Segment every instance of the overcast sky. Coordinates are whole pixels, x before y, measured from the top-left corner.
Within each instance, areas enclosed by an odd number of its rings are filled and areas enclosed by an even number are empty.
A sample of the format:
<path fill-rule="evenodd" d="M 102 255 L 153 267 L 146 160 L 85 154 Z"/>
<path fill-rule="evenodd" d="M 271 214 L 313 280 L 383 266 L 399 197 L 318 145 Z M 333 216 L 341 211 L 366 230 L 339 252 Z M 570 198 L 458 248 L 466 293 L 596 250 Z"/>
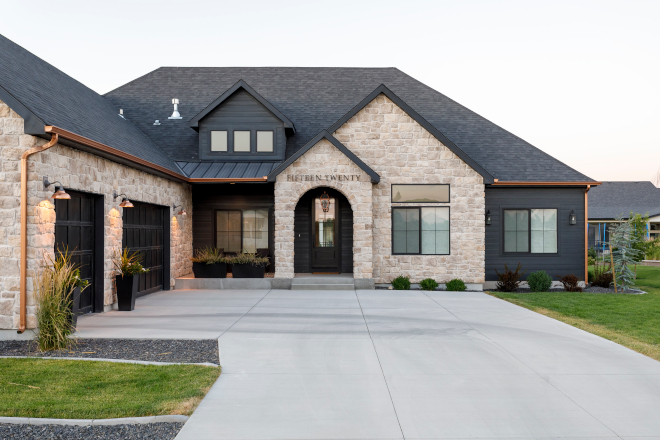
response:
<path fill-rule="evenodd" d="M 660 1 L 555 0 L 551 1 L 484 1 L 474 0 L 434 1 L 400 0 L 358 1 L 167 1 L 115 0 L 107 2 L 34 0 L 5 2 L 0 17 L 0 33 L 102 94 L 161 66 L 292 66 L 397 67 L 596 180 L 653 180 L 660 164 Z"/>

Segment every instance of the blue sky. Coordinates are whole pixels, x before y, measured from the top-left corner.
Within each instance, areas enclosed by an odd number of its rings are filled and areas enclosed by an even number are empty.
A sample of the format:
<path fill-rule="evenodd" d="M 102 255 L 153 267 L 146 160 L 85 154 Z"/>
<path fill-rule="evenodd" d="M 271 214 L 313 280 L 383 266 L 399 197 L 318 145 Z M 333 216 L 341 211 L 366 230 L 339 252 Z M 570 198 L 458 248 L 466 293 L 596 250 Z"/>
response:
<path fill-rule="evenodd" d="M 477 1 L 293 1 L 113 1 L 34 1 L 5 3 L 0 20 L 0 33 L 102 94 L 160 66 L 336 66 L 397 67 L 591 177 L 600 180 L 653 180 L 660 164 L 660 1 Z"/>

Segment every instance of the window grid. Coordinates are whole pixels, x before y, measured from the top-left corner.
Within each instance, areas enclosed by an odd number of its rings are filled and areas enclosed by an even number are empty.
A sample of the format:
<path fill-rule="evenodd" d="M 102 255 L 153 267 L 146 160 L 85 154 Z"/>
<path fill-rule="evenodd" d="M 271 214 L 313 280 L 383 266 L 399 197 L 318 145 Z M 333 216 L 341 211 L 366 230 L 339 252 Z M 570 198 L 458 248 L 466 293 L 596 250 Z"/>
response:
<path fill-rule="evenodd" d="M 269 227 L 268 223 L 269 217 L 269 209 L 253 209 L 251 210 L 216 210 L 216 247 L 223 249 L 225 253 L 236 253 L 244 251 L 251 253 L 255 253 L 259 249 L 264 249 L 269 248 L 268 237 Z"/>
<path fill-rule="evenodd" d="M 503 209 L 503 243 L 504 253 L 530 253 L 534 254 L 541 253 L 547 254 L 552 253 L 558 253 L 558 208 L 536 208 L 534 209 Z"/>
<path fill-rule="evenodd" d="M 404 208 L 392 208 L 392 255 L 450 255 L 450 207 L 406 207 Z"/>

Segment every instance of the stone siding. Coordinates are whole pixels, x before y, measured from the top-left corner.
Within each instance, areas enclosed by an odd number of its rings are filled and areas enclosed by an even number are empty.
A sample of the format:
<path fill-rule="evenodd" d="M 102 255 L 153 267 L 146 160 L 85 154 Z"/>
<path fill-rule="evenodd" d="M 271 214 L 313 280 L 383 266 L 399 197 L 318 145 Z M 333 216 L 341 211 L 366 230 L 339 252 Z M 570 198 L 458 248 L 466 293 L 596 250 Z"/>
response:
<path fill-rule="evenodd" d="M 413 283 L 429 277 L 443 283 L 453 278 L 461 278 L 467 283 L 483 283 L 485 276 L 485 188 L 482 177 L 387 97 L 380 95 L 332 134 L 381 177 L 380 183 L 373 186 L 373 275 L 376 283 L 385 283 L 400 275 L 409 275 Z M 450 255 L 436 256 L 392 255 L 391 230 L 391 207 L 411 205 L 391 203 L 391 184 L 450 184 L 450 202 L 441 204 L 418 204 L 414 206 L 450 206 Z"/>
<path fill-rule="evenodd" d="M 167 206 L 174 203 L 183 205 L 189 216 L 174 216 L 170 207 L 171 225 L 171 287 L 175 278 L 191 272 L 192 234 L 192 194 L 190 185 L 171 181 L 93 155 L 58 144 L 48 150 L 31 156 L 28 160 L 28 294 L 27 325 L 30 329 L 36 327 L 34 294 L 31 280 L 46 255 L 54 255 L 54 240 L 55 212 L 51 197 L 52 187 L 44 192 L 42 180 L 45 175 L 52 181 L 60 180 L 66 189 L 83 191 L 103 195 L 105 200 L 104 233 L 104 306 L 109 306 L 115 303 L 113 257 L 122 247 L 122 210 L 112 196 L 113 190 L 127 194 L 130 200 Z M 35 146 L 47 143 L 43 139 L 24 134 L 22 118 L 0 100 L 0 254 L 4 258 L 0 274 L 0 328 L 18 328 L 19 310 L 20 211 L 20 160 L 23 152 Z"/>

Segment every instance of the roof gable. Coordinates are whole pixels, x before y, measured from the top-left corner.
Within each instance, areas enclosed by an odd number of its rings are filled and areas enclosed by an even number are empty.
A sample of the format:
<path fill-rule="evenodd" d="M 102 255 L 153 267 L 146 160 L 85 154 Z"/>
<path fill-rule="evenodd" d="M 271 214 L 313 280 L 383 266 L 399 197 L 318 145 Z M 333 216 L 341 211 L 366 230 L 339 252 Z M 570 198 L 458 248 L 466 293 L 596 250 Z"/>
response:
<path fill-rule="evenodd" d="M 304 147 L 300 148 L 297 152 L 276 168 L 268 175 L 268 182 L 274 182 L 277 176 L 308 151 L 320 141 L 326 139 L 345 155 L 354 163 L 367 174 L 370 176 L 372 183 L 379 183 L 380 179 L 380 176 L 326 130 L 323 130 L 309 141 Z"/>
<path fill-rule="evenodd" d="M 295 133 L 295 127 L 292 121 L 290 120 L 281 112 L 252 88 L 242 79 L 236 83 L 190 120 L 190 127 L 197 129 L 199 128 L 199 121 L 205 117 L 215 109 L 221 105 L 238 91 L 243 90 L 249 94 L 274 115 L 284 124 L 284 127 L 290 129 Z"/>
<path fill-rule="evenodd" d="M 386 96 L 435 137 L 449 149 L 482 176 L 486 184 L 495 182 L 493 176 L 477 163 L 443 134 L 420 115 L 399 97 L 383 84 L 381 84 L 354 107 L 331 126 L 328 130 L 332 134 L 381 94 Z"/>

